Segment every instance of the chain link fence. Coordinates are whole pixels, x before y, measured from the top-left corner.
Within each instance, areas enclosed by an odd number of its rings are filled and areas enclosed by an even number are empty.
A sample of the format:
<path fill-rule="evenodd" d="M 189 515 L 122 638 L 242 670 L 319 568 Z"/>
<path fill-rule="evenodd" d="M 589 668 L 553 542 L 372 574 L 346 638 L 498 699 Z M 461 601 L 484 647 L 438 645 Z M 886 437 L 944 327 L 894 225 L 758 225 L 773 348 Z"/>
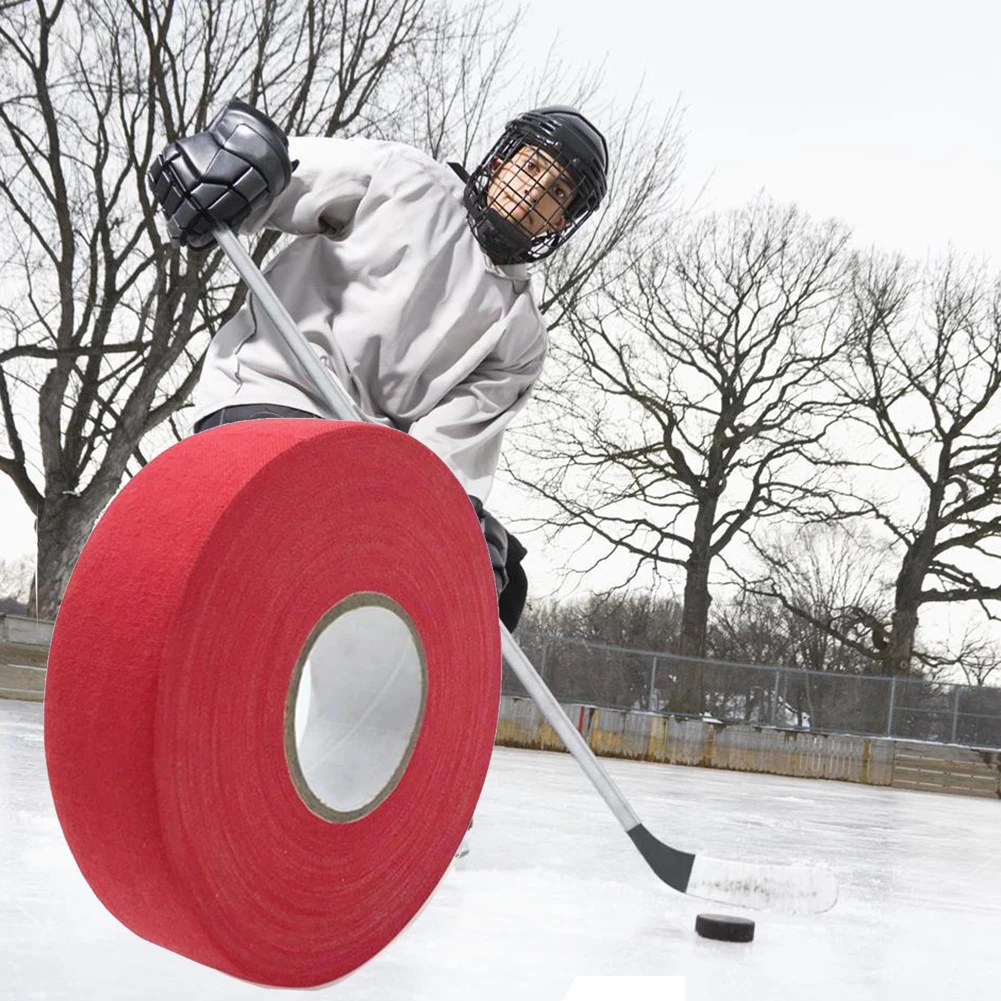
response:
<path fill-rule="evenodd" d="M 557 698 L 563 702 L 713 718 L 725 722 L 910 739 L 1001 749 L 1001 688 L 967 686 L 923 680 L 854 675 L 709 660 L 599 644 L 558 636 L 526 632 L 518 634 L 519 643 Z M 526 694 L 514 675 L 504 667 L 503 693 L 514 695 Z"/>

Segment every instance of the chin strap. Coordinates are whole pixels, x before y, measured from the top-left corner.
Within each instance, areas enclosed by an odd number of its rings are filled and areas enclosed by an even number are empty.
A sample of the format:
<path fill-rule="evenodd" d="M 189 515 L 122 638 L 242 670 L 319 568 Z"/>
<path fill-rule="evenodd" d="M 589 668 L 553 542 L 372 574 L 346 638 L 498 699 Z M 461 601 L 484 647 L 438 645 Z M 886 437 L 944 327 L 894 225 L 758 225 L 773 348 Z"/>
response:
<path fill-rule="evenodd" d="M 525 234 L 515 225 L 488 208 L 479 206 L 469 210 L 469 199 L 467 198 L 467 213 L 470 226 L 474 235 L 481 246 L 495 264 L 504 265 L 524 263 L 531 259 L 533 239 Z"/>

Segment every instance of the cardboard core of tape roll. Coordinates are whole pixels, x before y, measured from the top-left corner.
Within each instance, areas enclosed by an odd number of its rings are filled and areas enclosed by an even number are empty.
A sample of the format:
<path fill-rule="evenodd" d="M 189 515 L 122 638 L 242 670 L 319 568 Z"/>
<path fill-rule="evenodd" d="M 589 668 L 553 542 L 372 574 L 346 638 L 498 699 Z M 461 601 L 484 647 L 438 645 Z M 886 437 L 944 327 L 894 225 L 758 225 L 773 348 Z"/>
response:
<path fill-rule="evenodd" d="M 380 804 L 398 784 L 410 759 L 422 721 L 427 695 L 426 657 L 420 637 L 404 610 L 387 595 L 360 592 L 343 600 L 320 620 L 304 647 L 291 677 L 285 717 L 285 751 L 292 779 L 304 803 L 319 816 L 335 822 L 349 822 L 364 816 Z"/>
<path fill-rule="evenodd" d="M 446 870 L 472 815 L 490 760 L 499 703 L 500 649 L 492 574 L 476 517 L 462 488 L 445 466 L 413 438 L 384 428 L 350 423 L 271 420 L 224 426 L 183 441 L 153 461 L 121 491 L 99 522 L 79 560 L 58 615 L 50 653 L 45 700 L 46 759 L 57 815 L 80 870 L 105 906 L 134 932 L 159 945 L 240 978 L 272 986 L 309 987 L 336 981 L 375 955 L 417 914 Z M 307 663 L 320 654 L 332 627 L 333 672 L 309 678 L 311 696 L 299 737 L 317 720 L 326 780 L 296 738 L 296 713 Z M 363 770 L 356 763 L 380 741 L 379 732 L 392 743 Z M 338 718 L 323 706 L 328 697 L 355 707 Z M 381 623 L 374 647 L 364 649 L 373 613 Z M 343 782 L 343 770 L 354 768 L 356 782 Z"/>

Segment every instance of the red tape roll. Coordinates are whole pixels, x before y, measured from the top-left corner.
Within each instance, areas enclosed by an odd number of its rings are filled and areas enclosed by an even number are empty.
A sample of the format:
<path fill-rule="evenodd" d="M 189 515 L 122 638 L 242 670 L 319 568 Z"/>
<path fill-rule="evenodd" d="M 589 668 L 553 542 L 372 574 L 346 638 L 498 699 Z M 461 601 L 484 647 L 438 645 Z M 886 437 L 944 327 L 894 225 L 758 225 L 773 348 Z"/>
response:
<path fill-rule="evenodd" d="M 500 674 L 496 598 L 479 524 L 460 485 L 438 458 L 405 434 L 372 425 L 270 419 L 229 425 L 186 439 L 156 459 L 124 488 L 100 520 L 79 560 L 58 615 L 49 658 L 45 703 L 45 754 L 57 815 L 82 873 L 107 908 L 135 933 L 157 944 L 242 979 L 274 986 L 317 986 L 342 978 L 386 946 L 419 911 L 446 870 L 472 815 L 488 766 L 497 720 Z M 371 813 L 349 823 L 325 820 L 308 808 L 294 786 L 285 754 L 286 702 L 300 652 L 314 627 L 339 602 L 362 591 L 386 595 L 409 614 L 426 654 L 426 704 L 412 756 L 397 786 Z"/>

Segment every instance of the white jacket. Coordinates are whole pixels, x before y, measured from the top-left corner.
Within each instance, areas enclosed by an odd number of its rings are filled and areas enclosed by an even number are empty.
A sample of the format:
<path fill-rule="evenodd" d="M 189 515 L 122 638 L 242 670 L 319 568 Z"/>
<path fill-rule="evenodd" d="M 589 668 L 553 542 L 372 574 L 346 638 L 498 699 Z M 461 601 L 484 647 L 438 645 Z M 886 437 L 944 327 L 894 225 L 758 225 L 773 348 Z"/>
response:
<path fill-rule="evenodd" d="M 533 297 L 525 267 L 493 265 L 470 231 L 462 201 L 463 183 L 453 170 L 406 145 L 360 139 L 292 138 L 289 156 L 300 161 L 286 190 L 244 228 L 247 233 L 266 225 L 297 237 L 266 268 L 267 277 L 323 363 L 332 368 L 366 416 L 416 436 L 448 465 L 470 494 L 486 501 L 498 462 L 503 430 L 525 403 L 540 372 L 547 349 L 546 329 Z M 272 403 L 330 416 L 327 408 L 290 357 L 273 325 L 250 295 L 246 304 L 213 338 L 195 394 L 194 421 L 229 405 Z"/>

